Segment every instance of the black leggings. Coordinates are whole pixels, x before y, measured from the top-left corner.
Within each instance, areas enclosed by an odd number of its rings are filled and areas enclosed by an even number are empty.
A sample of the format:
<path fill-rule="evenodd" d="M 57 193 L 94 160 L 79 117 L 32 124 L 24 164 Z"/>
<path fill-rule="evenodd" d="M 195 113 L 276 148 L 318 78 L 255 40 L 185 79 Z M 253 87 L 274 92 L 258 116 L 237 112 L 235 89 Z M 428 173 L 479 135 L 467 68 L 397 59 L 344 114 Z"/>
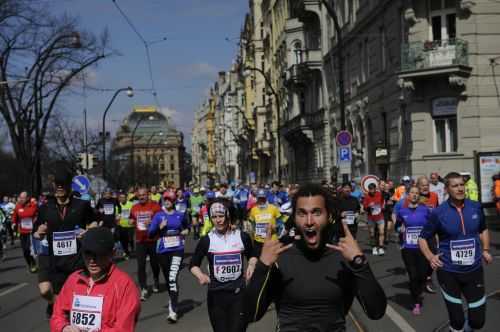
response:
<path fill-rule="evenodd" d="M 246 326 L 243 307 L 243 289 L 236 293 L 233 291 L 226 291 L 222 290 L 220 291 L 209 291 L 207 297 L 207 304 L 210 321 L 214 332 L 243 332 L 246 330 Z"/>
<path fill-rule="evenodd" d="M 141 289 L 147 289 L 146 259 L 149 255 L 151 268 L 153 272 L 154 281 L 158 281 L 159 277 L 160 268 L 158 262 L 156 252 L 156 246 L 154 242 L 149 242 L 147 243 L 136 243 L 136 251 L 138 270 L 138 279 Z"/>
<path fill-rule="evenodd" d="M 31 234 L 20 234 L 21 247 L 23 252 L 23 255 L 25 259 L 28 266 L 29 267 L 33 266 L 35 265 L 35 261 L 32 255 L 31 254 Z"/>
<path fill-rule="evenodd" d="M 463 329 L 465 320 L 462 303 L 462 294 L 467 301 L 468 315 L 468 324 L 473 329 L 481 329 L 485 323 L 486 305 L 483 268 L 481 267 L 475 271 L 464 273 L 454 273 L 441 270 L 437 270 L 437 275 L 448 311 L 450 323 L 451 327 L 457 330 Z"/>
<path fill-rule="evenodd" d="M 415 304 L 422 304 L 422 295 L 425 284 L 429 263 L 419 249 L 402 249 L 401 252 L 402 258 L 409 276 L 410 290 L 411 295 Z"/>
<path fill-rule="evenodd" d="M 121 244 L 124 252 L 126 253 L 124 254 L 130 255 L 130 251 L 129 247 L 133 247 L 133 235 L 135 231 L 135 228 L 129 227 L 123 227 L 119 226 L 118 228 L 119 238 Z"/>
<path fill-rule="evenodd" d="M 168 291 L 170 299 L 170 306 L 172 311 L 177 312 L 179 290 L 178 285 L 178 277 L 182 262 L 183 256 L 183 251 L 177 251 L 161 254 L 157 254 L 159 264 L 162 270 L 164 277 L 167 282 L 168 287 Z"/>

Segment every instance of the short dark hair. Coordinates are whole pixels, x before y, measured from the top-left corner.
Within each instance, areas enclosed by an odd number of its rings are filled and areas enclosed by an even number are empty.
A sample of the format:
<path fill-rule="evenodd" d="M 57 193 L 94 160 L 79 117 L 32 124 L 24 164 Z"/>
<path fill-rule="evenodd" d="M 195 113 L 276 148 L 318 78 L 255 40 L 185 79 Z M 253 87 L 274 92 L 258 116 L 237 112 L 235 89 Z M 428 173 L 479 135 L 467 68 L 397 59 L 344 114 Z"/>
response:
<path fill-rule="evenodd" d="M 342 185 L 342 188 L 347 186 L 351 188 L 352 190 L 352 184 L 348 182 L 344 182 Z"/>
<path fill-rule="evenodd" d="M 272 184 L 272 186 L 277 185 L 275 186 L 281 187 L 281 185 L 279 181 L 273 181 Z"/>
<path fill-rule="evenodd" d="M 377 187 L 375 183 L 371 183 L 368 185 L 368 189 L 375 189 Z"/>
<path fill-rule="evenodd" d="M 463 179 L 463 176 L 457 172 L 451 172 L 447 174 L 444 179 L 445 180 L 444 183 L 447 188 L 451 179 L 455 179 L 459 178 Z"/>

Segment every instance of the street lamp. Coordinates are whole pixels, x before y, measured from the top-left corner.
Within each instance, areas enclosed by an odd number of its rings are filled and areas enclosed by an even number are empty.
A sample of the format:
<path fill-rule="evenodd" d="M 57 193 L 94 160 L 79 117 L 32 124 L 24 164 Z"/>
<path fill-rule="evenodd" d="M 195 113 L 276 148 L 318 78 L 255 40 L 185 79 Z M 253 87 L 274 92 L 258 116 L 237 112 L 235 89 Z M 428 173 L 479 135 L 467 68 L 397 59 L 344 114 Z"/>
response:
<path fill-rule="evenodd" d="M 277 117 L 277 166 L 278 180 L 281 184 L 281 149 L 280 126 L 280 102 L 281 104 L 280 98 L 277 92 L 275 91 L 269 78 L 262 69 L 254 67 L 244 67 L 244 77 L 250 76 L 252 72 L 258 72 L 264 77 L 266 85 L 269 89 L 274 97 L 276 101 Z"/>
<path fill-rule="evenodd" d="M 102 162 L 102 177 L 104 181 L 106 177 L 106 128 L 105 126 L 106 122 L 106 117 L 109 110 L 114 101 L 120 92 L 126 91 L 128 97 L 133 97 L 134 93 L 132 87 L 129 86 L 129 87 L 116 90 L 116 91 L 112 97 L 105 110 L 103 115 L 102 122 L 102 155 L 103 153 Z"/>

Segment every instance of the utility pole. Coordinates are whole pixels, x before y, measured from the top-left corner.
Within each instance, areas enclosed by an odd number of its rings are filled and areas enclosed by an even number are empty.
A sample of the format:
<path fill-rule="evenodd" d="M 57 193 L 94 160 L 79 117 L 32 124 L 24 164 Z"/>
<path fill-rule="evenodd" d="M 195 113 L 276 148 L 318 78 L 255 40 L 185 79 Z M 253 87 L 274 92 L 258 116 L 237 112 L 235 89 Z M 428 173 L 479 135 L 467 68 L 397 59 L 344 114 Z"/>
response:
<path fill-rule="evenodd" d="M 89 164 L 88 155 L 89 157 L 88 150 L 88 142 L 87 123 L 87 110 L 88 109 L 84 108 L 84 151 L 85 155 L 84 158 L 85 171 L 88 172 L 89 168 Z"/>

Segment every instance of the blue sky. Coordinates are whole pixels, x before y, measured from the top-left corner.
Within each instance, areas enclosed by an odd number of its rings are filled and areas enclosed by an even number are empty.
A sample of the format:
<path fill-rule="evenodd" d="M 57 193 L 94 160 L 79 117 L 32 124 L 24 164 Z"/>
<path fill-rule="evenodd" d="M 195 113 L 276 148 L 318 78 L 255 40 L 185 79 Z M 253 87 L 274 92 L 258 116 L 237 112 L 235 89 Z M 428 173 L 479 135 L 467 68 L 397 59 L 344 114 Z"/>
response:
<path fill-rule="evenodd" d="M 218 70 L 228 70 L 237 50 L 236 44 L 248 7 L 248 0 L 117 0 L 118 5 L 129 17 L 146 40 L 153 41 L 167 37 L 167 41 L 150 46 L 154 77 L 160 105 L 171 114 L 175 126 L 184 133 L 186 149 L 190 150 L 191 134 L 194 112 L 204 99 L 207 91 L 216 78 Z M 80 24 L 83 29 L 97 33 L 107 28 L 110 34 L 111 46 L 122 54 L 105 60 L 88 74 L 89 85 L 97 87 L 114 89 L 129 86 L 136 88 L 150 88 L 150 82 L 144 45 L 122 17 L 111 0 L 39 0 L 51 7 L 54 14 L 67 13 L 80 19 Z M 125 115 L 136 105 L 156 105 L 153 96 L 148 92 L 137 92 L 133 99 L 121 94 L 116 100 L 108 114 L 108 126 L 114 132 Z M 86 101 L 89 117 L 89 128 L 99 128 L 102 114 L 113 93 L 88 91 Z M 83 96 L 73 95 L 66 98 L 63 106 L 67 117 L 73 121 L 81 121 L 85 102 Z M 226 41 L 226 37 L 235 39 L 231 43 Z"/>

